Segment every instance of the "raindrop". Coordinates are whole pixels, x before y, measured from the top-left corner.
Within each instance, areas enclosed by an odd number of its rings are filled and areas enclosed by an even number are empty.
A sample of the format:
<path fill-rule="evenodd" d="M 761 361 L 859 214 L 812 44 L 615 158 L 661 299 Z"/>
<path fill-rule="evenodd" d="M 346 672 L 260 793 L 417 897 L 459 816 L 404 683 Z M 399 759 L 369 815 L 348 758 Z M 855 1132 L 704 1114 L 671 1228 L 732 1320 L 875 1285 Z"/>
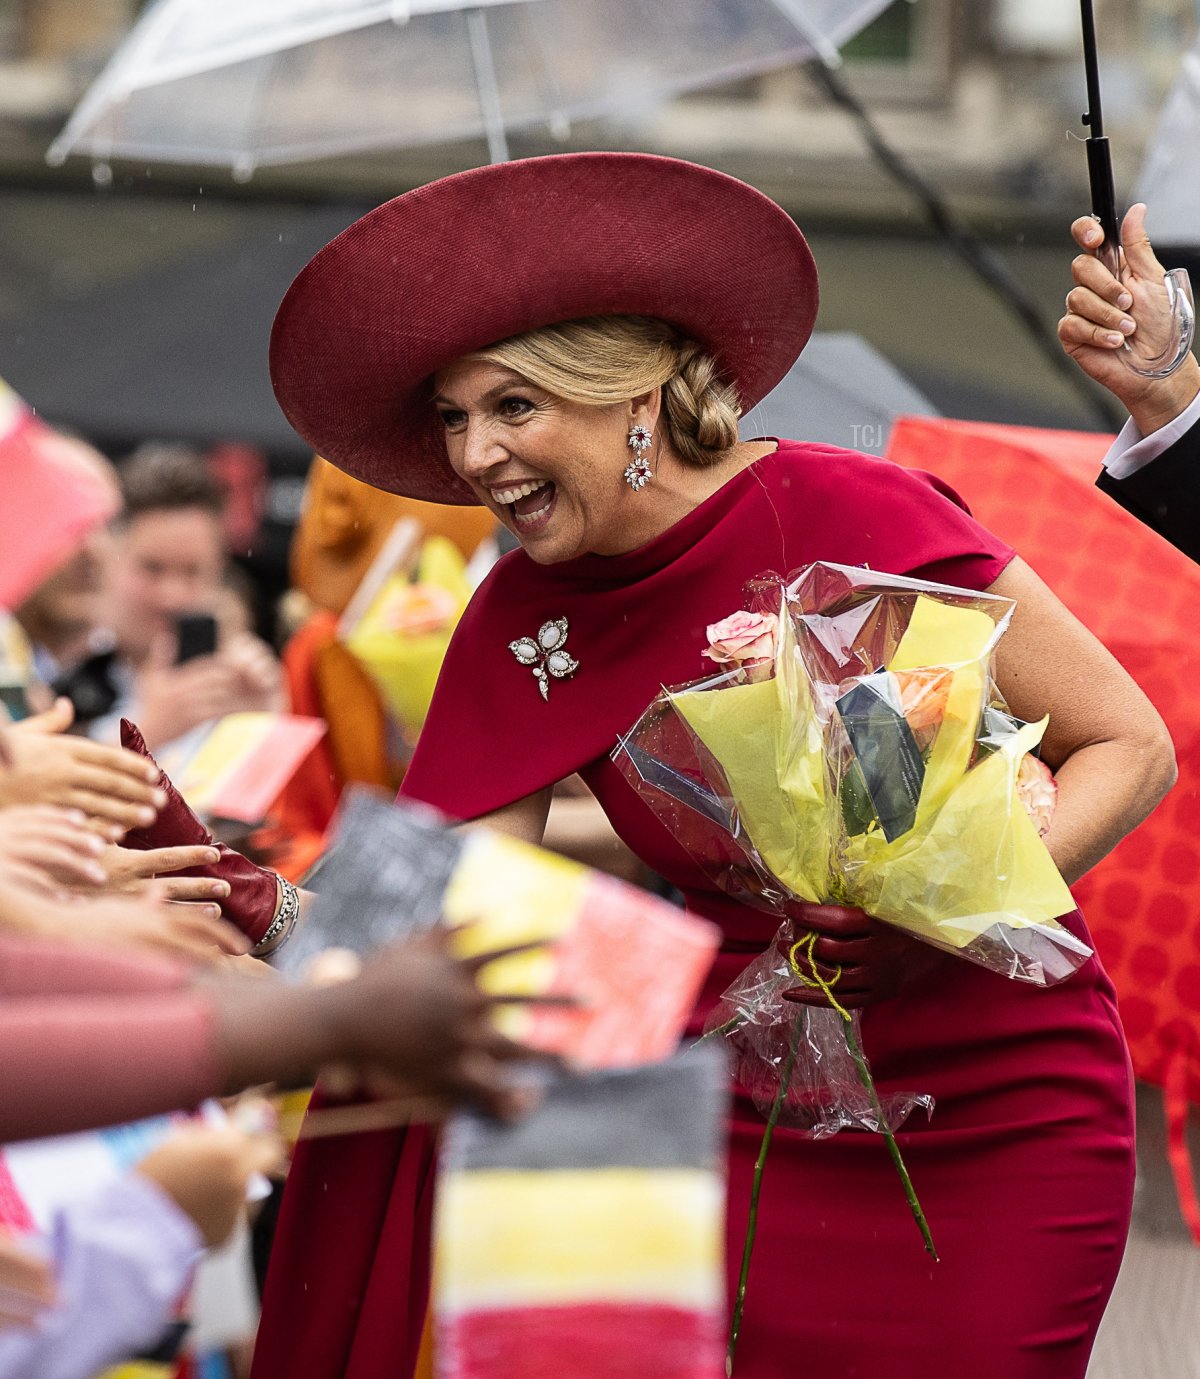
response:
<path fill-rule="evenodd" d="M 561 112 L 556 112 L 550 117 L 549 128 L 552 137 L 559 142 L 565 142 L 570 138 L 571 130 L 571 124 L 569 118 Z"/>
<path fill-rule="evenodd" d="M 255 170 L 255 163 L 253 158 L 246 154 L 241 154 L 235 161 L 231 170 L 233 180 L 240 184 L 248 183 L 253 177 Z"/>
<path fill-rule="evenodd" d="M 98 187 L 108 187 L 112 185 L 113 179 L 113 173 L 111 165 L 103 161 L 97 161 L 92 164 L 92 176 L 94 184 Z"/>

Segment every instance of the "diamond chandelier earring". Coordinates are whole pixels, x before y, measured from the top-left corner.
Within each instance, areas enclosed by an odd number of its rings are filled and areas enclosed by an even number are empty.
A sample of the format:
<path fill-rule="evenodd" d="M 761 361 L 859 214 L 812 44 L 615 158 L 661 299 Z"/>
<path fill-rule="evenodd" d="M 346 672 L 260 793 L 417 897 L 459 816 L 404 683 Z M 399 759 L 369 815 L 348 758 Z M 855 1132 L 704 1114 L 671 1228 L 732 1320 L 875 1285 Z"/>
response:
<path fill-rule="evenodd" d="M 634 424 L 629 433 L 627 443 L 634 452 L 634 456 L 625 469 L 623 476 L 626 483 L 636 492 L 641 490 L 653 477 L 649 462 L 645 454 L 651 445 L 652 437 L 649 428 L 641 424 Z"/>

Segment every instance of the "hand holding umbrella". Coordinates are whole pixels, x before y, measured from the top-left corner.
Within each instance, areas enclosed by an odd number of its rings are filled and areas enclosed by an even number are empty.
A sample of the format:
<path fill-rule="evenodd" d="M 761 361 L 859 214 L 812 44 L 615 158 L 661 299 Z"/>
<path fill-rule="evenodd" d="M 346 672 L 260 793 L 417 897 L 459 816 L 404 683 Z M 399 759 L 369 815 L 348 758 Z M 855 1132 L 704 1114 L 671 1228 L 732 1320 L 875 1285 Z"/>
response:
<path fill-rule="evenodd" d="M 1072 236 L 1084 252 L 1071 265 L 1075 285 L 1067 297 L 1067 314 L 1059 321 L 1058 334 L 1065 350 L 1089 376 L 1113 393 L 1129 411 L 1142 434 L 1147 436 L 1178 416 L 1200 392 L 1200 366 L 1186 345 L 1182 348 L 1176 367 L 1166 376 L 1129 366 L 1130 356 L 1156 356 L 1175 349 L 1179 327 L 1178 296 L 1170 290 L 1171 277 L 1158 260 L 1145 230 L 1146 207 L 1139 202 L 1129 209 L 1120 225 L 1120 270 L 1118 275 L 1100 255 L 1105 246 L 1103 229 L 1095 217 L 1081 217 L 1072 224 Z"/>
<path fill-rule="evenodd" d="M 1139 252 L 1139 266 L 1132 265 L 1125 253 L 1127 247 L 1124 234 L 1118 230 L 1115 191 L 1109 143 L 1103 132 L 1093 0 L 1081 0 L 1081 10 L 1088 109 L 1081 119 L 1090 131 L 1086 143 L 1093 213 L 1103 238 L 1087 242 L 1110 276 L 1121 279 L 1127 285 L 1149 269 L 1144 252 Z M 1181 268 L 1166 272 L 1154 260 L 1159 288 L 1166 297 L 1167 310 L 1159 326 L 1108 346 L 1121 351 L 1121 362 L 1136 375 L 1153 380 L 1171 377 L 1189 357 L 1195 329 L 1193 297 L 1188 273 Z M 1139 250 L 1150 251 L 1144 232 L 1133 237 Z M 1122 396 L 1119 387 L 1105 383 L 1118 396 Z"/>

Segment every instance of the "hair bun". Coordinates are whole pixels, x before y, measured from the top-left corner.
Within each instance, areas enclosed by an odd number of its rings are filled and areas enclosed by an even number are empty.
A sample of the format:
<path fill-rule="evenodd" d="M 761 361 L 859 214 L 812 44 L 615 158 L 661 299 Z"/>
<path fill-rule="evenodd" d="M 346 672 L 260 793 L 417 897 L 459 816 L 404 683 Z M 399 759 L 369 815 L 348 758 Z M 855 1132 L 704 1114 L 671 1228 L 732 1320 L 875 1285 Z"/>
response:
<path fill-rule="evenodd" d="M 677 373 L 663 385 L 663 395 L 672 442 L 682 458 L 691 464 L 706 465 L 713 463 L 739 439 L 738 425 L 741 410 L 735 389 L 720 380 L 714 360 L 696 342 L 686 341 L 679 346 Z"/>

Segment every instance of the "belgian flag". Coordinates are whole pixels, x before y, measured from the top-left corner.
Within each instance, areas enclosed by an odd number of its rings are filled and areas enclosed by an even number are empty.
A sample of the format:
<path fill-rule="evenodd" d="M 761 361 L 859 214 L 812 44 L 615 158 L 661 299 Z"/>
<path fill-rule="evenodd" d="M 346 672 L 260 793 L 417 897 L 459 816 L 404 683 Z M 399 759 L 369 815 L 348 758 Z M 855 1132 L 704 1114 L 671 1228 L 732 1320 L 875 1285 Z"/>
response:
<path fill-rule="evenodd" d="M 724 1137 L 728 1076 L 721 1051 L 705 1048 L 659 1064 L 554 1080 L 537 1111 L 515 1126 L 462 1117 L 449 1129 L 441 1167 L 435 1235 L 435 1310 L 438 1370 L 443 1379 L 605 1379 L 717 1379 L 724 1374 Z"/>

